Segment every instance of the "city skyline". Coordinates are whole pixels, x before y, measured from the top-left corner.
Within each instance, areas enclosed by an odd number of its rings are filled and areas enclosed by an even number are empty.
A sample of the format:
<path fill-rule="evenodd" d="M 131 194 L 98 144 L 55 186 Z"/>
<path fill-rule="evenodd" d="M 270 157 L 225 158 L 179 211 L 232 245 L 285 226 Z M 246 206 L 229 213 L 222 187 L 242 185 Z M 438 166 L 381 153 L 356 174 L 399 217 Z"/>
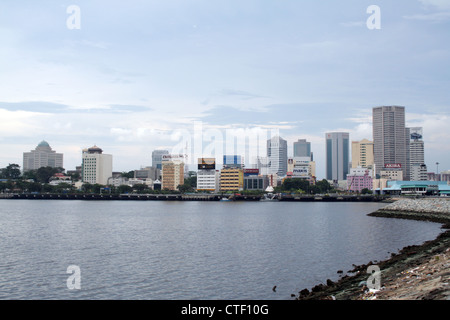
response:
<path fill-rule="evenodd" d="M 193 132 L 194 122 L 201 121 L 206 129 L 277 129 L 288 145 L 288 154 L 292 155 L 293 143 L 299 139 L 310 141 L 319 177 L 325 177 L 325 132 L 350 132 L 350 141 L 372 140 L 371 112 L 373 107 L 385 105 L 406 106 L 406 127 L 423 127 L 426 159 L 429 173 L 436 171 L 436 161 L 442 171 L 450 169 L 450 147 L 448 143 L 449 101 L 447 70 L 450 66 L 448 37 L 450 5 L 443 1 L 403 1 L 379 1 L 382 21 L 380 30 L 369 30 L 366 26 L 368 3 L 294 1 L 262 4 L 258 1 L 215 3 L 203 1 L 139 3 L 132 7 L 120 4 L 80 1 L 81 30 L 70 30 L 66 25 L 68 5 L 56 5 L 48 1 L 23 4 L 5 0 L 0 6 L 0 32 L 5 48 L 0 54 L 2 63 L 0 111 L 0 145 L 3 151 L 0 157 L 0 168 L 12 163 L 21 164 L 22 153 L 35 147 L 40 140 L 47 140 L 57 152 L 64 153 L 64 167 L 68 171 L 80 165 L 82 149 L 97 144 L 114 156 L 114 171 L 126 171 L 151 165 L 151 151 L 158 149 L 170 149 L 179 142 L 181 132 Z"/>

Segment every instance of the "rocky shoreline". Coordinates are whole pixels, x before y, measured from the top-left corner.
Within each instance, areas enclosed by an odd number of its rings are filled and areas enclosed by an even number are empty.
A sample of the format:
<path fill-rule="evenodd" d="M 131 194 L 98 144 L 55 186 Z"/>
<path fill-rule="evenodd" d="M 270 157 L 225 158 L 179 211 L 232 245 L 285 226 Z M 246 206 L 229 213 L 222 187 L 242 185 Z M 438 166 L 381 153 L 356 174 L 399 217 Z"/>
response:
<path fill-rule="evenodd" d="M 420 245 L 408 246 L 404 248 L 397 254 L 392 253 L 389 259 L 375 263 L 371 261 L 367 264 L 358 266 L 354 265 L 354 269 L 348 271 L 346 275 L 336 282 L 329 280 L 310 289 L 305 289 L 294 295 L 297 300 L 425 300 L 450 300 L 449 282 L 450 278 L 450 199 L 400 199 L 373 213 L 368 216 L 420 220 L 442 223 L 444 231 L 434 240 L 428 241 Z M 367 271 L 372 264 L 380 268 L 380 290 L 368 289 L 367 281 L 371 275 Z"/>

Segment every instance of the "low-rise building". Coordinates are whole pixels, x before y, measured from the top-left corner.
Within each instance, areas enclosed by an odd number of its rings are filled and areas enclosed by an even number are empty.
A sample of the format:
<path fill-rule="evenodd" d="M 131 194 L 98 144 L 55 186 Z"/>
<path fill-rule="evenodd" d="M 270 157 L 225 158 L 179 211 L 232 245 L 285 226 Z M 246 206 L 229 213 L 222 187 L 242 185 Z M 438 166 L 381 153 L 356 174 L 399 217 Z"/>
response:
<path fill-rule="evenodd" d="M 358 167 L 356 168 L 350 168 L 350 172 L 347 176 L 348 191 L 360 193 L 363 189 L 373 190 L 373 185 L 372 170 L 367 169 L 362 167 Z"/>

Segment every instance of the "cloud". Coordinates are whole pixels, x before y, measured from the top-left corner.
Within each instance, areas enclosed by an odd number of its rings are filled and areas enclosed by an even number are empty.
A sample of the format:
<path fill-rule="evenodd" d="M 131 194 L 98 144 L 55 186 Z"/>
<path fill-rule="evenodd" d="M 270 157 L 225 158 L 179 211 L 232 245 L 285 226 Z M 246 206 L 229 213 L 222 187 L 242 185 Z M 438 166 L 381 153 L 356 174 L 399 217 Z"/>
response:
<path fill-rule="evenodd" d="M 434 7 L 438 9 L 443 10 L 450 9 L 450 1 L 446 0 L 419 0 L 422 4 L 428 7 Z"/>
<path fill-rule="evenodd" d="M 346 27 L 361 27 L 366 26 L 366 22 L 362 21 L 354 21 L 350 22 L 343 22 L 339 24 L 343 26 Z"/>
<path fill-rule="evenodd" d="M 407 16 L 403 16 L 404 19 L 411 20 L 427 21 L 434 22 L 441 22 L 446 21 L 450 19 L 450 12 L 436 12 L 438 13 L 422 14 L 418 14 Z"/>

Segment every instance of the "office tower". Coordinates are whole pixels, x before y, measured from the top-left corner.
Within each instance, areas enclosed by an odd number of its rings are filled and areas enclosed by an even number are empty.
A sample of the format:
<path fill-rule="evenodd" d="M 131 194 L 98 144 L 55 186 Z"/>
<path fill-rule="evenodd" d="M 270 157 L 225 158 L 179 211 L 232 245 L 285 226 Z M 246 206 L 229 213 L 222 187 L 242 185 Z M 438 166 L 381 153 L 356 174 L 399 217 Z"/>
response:
<path fill-rule="evenodd" d="M 46 167 L 63 168 L 63 153 L 56 153 L 50 146 L 45 140 L 39 143 L 37 147 L 29 152 L 23 152 L 23 171 L 36 170 L 42 167 Z"/>
<path fill-rule="evenodd" d="M 364 139 L 360 141 L 352 141 L 352 168 L 356 168 L 360 167 L 369 169 L 373 169 L 374 165 L 374 145 L 373 141 L 371 141 Z"/>
<path fill-rule="evenodd" d="M 219 191 L 219 173 L 216 169 L 216 163 L 215 158 L 198 158 L 197 185 L 197 190 L 200 191 L 216 192 Z"/>
<path fill-rule="evenodd" d="M 306 141 L 306 139 L 299 139 L 298 141 L 293 143 L 293 157 L 307 157 L 311 158 L 312 157 L 311 152 L 311 143 Z"/>
<path fill-rule="evenodd" d="M 426 181 L 427 177 L 426 174 L 427 172 L 427 168 L 425 164 L 424 149 L 423 132 L 423 128 L 419 127 L 415 127 L 411 128 L 408 128 L 410 135 L 408 136 L 409 142 L 409 157 L 410 179 L 412 181 Z"/>
<path fill-rule="evenodd" d="M 108 185 L 108 179 L 112 177 L 112 155 L 108 154 L 103 154 L 103 150 L 97 146 L 93 146 L 93 147 L 83 150 L 82 157 L 82 181 L 92 184 Z"/>
<path fill-rule="evenodd" d="M 287 172 L 288 157 L 287 152 L 287 141 L 278 136 L 275 136 L 267 141 L 267 151 L 269 174 L 278 174 L 278 177 L 282 177 L 286 176 Z"/>
<path fill-rule="evenodd" d="M 183 155 L 172 156 L 166 155 L 162 157 L 162 189 L 174 190 L 178 190 L 178 186 L 184 184 L 184 167 L 185 167 Z"/>
<path fill-rule="evenodd" d="M 341 132 L 335 132 L 331 133 L 326 133 L 326 179 L 335 181 L 344 180 L 346 179 L 349 169 L 349 146 L 349 133 Z"/>
<path fill-rule="evenodd" d="M 405 126 L 405 107 L 401 106 L 381 106 L 373 108 L 373 128 L 374 150 L 374 160 L 376 168 L 375 167 L 377 176 L 384 168 L 395 165 L 396 167 L 400 167 L 403 172 L 403 177 L 407 179 L 406 175 L 408 172 L 407 168 L 409 165 L 407 161 L 408 155 L 408 144 L 409 138 L 406 137 L 407 133 Z"/>
<path fill-rule="evenodd" d="M 154 150 L 152 153 L 152 167 L 154 167 L 160 170 L 162 169 L 162 159 L 163 155 L 168 155 L 170 151 L 166 150 Z"/>

